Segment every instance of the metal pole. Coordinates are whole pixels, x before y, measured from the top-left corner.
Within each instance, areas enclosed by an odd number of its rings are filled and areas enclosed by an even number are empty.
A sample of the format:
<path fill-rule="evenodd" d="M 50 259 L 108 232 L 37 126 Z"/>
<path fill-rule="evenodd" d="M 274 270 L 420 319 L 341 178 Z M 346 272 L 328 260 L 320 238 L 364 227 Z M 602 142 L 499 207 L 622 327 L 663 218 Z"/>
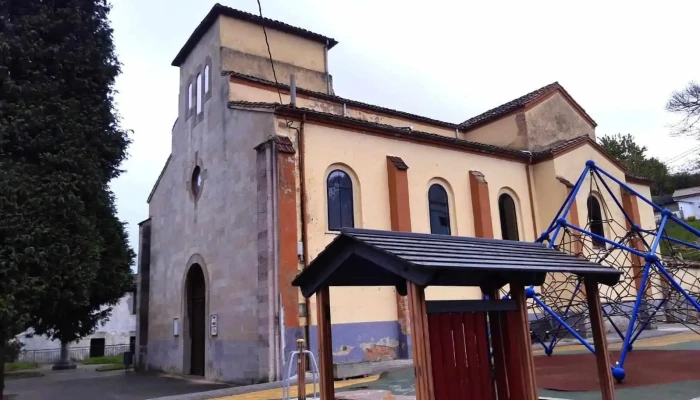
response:
<path fill-rule="evenodd" d="M 306 376 L 306 360 L 307 356 L 305 352 L 305 344 L 304 339 L 297 339 L 297 350 L 299 353 L 297 361 L 298 393 L 297 400 L 306 400 L 306 384 L 305 380 Z"/>
<path fill-rule="evenodd" d="M 548 246 L 550 248 L 554 248 L 557 238 L 558 234 L 562 227 L 562 222 L 565 222 L 568 214 L 572 206 L 576 199 L 577 194 L 586 176 L 592 168 L 594 164 L 591 160 L 586 163 L 586 167 L 580 176 L 575 185 L 569 194 L 568 199 L 558 217 L 557 216 L 553 222 L 554 225 L 556 222 L 556 227 L 553 235 Z"/>

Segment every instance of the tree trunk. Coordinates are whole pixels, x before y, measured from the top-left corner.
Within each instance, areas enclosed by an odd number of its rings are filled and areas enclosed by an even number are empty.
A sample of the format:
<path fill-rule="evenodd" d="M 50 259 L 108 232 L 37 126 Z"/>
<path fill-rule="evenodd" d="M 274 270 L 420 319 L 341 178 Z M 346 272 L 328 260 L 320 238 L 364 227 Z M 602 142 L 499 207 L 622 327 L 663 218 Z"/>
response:
<path fill-rule="evenodd" d="M 5 357 L 5 349 L 6 343 L 4 339 L 0 337 L 0 400 L 4 399 L 4 387 Z"/>
<path fill-rule="evenodd" d="M 76 369 L 77 365 L 70 360 L 70 344 L 68 343 L 62 342 L 60 352 L 60 360 L 52 366 L 52 370 L 61 370 Z"/>

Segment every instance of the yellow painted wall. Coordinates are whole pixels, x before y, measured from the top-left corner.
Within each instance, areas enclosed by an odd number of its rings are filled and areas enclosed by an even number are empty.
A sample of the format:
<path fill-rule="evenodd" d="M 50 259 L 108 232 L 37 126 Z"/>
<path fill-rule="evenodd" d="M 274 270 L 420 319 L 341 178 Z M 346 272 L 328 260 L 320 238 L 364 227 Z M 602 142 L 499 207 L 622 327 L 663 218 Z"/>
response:
<path fill-rule="evenodd" d="M 516 122 L 516 115 L 512 115 L 500 119 L 470 131 L 464 134 L 464 138 L 469 141 L 489 144 L 499 146 L 503 146 L 523 149 L 527 149 L 527 137 L 523 135 L 518 135 L 518 128 Z"/>
<path fill-rule="evenodd" d="M 324 48 L 323 44 L 270 28 L 266 28 L 267 35 L 271 52 L 276 60 L 300 67 L 325 73 Z M 269 57 L 262 26 L 254 23 L 223 16 L 220 19 L 221 46 L 231 48 L 246 53 L 262 57 Z"/>
<path fill-rule="evenodd" d="M 449 137 L 457 137 L 457 134 L 454 129 L 441 127 L 394 116 L 385 115 L 354 107 L 346 107 L 347 116 L 367 121 L 394 126 L 399 127 L 412 127 L 413 130 L 427 132 Z"/>
<path fill-rule="evenodd" d="M 539 233 L 544 232 L 550 224 L 559 208 L 566 198 L 567 194 L 566 187 L 558 180 L 553 160 L 548 160 L 536 164 L 532 167 L 533 195 L 537 212 Z"/>
<path fill-rule="evenodd" d="M 561 94 L 557 92 L 553 95 L 525 112 L 526 116 L 528 143 L 530 149 L 536 150 L 559 140 L 569 139 L 586 134 L 595 140 L 595 136 L 594 127 L 589 124 L 571 105 Z"/>
<path fill-rule="evenodd" d="M 489 184 L 492 215 L 495 235 L 500 236 L 497 199 L 501 189 L 512 190 L 518 197 L 522 222 L 520 229 L 523 240 L 534 240 L 525 165 L 517 162 L 494 158 L 335 128 L 317 125 L 307 122 L 305 126 L 307 205 L 309 256 L 313 259 L 336 235 L 327 231 L 326 202 L 326 177 L 334 165 L 340 165 L 343 169 L 352 170 L 355 187 L 359 183 L 359 200 L 356 196 L 356 227 L 391 230 L 386 163 L 386 155 L 400 156 L 409 166 L 408 173 L 412 227 L 414 232 L 430 233 L 427 193 L 429 186 L 436 181 L 443 182 L 450 196 L 451 222 L 454 235 L 473 236 L 474 232 L 468 174 L 470 170 L 478 170 L 484 174 Z M 331 288 L 331 305 L 334 323 L 396 320 L 395 288 L 371 288 Z M 427 288 L 427 299 L 452 299 L 477 298 L 481 295 L 478 288 Z"/>

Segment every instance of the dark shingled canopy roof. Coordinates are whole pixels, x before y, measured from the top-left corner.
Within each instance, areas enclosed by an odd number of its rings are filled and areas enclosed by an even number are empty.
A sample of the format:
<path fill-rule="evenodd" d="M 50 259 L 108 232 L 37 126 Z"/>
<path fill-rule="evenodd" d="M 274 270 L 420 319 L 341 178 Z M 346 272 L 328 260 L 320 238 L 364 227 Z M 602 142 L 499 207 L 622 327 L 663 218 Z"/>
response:
<path fill-rule="evenodd" d="M 310 265 L 294 279 L 293 285 L 300 287 L 304 296 L 308 297 L 324 286 L 396 286 L 400 293 L 405 293 L 407 281 L 423 286 L 464 286 L 501 287 L 510 281 L 525 285 L 542 285 L 547 273 L 558 272 L 572 273 L 593 279 L 608 286 L 619 282 L 620 272 L 612 267 L 600 265 L 547 247 L 543 244 L 538 243 L 414 233 L 352 229 L 344 229 L 338 237 L 323 250 Z"/>

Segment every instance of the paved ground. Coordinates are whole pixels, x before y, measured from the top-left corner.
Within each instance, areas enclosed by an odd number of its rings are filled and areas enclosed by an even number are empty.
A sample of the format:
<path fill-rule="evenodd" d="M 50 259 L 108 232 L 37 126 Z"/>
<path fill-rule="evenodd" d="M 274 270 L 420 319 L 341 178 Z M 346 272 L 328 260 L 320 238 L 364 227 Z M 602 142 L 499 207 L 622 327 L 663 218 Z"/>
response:
<path fill-rule="evenodd" d="M 10 379 L 6 381 L 6 394 L 18 394 L 17 400 L 80 400 L 84 399 L 115 400 L 142 400 L 157 397 L 206 391 L 228 387 L 227 385 L 146 374 L 125 373 L 124 371 L 100 372 L 93 371 L 98 366 L 80 366 L 78 370 L 60 371 L 42 370 L 45 376 L 32 378 Z"/>
<path fill-rule="evenodd" d="M 281 384 L 277 382 L 243 387 L 232 387 L 228 385 L 149 374 L 126 374 L 122 371 L 106 372 L 94 372 L 95 366 L 81 366 L 78 370 L 55 372 L 44 369 L 45 376 L 36 378 L 14 379 L 6 381 L 7 393 L 19 395 L 17 400 L 76 400 L 87 399 L 110 400 L 144 400 L 148 399 L 171 400 L 202 400 L 206 399 L 235 400 L 270 400 L 282 398 Z M 372 376 L 359 380 L 336 382 L 337 392 L 355 392 L 362 390 L 389 390 L 396 395 L 413 395 L 413 372 L 410 359 L 373 364 Z M 640 400 L 653 399 L 676 400 L 688 400 L 700 396 L 700 382 L 687 382 L 675 384 L 617 390 L 618 399 Z M 700 341 L 695 334 L 668 334 L 681 332 L 682 328 L 671 326 L 662 330 L 645 333 L 645 339 L 637 342 L 635 349 L 654 348 L 681 350 L 688 349 L 700 350 Z M 541 391 L 540 395 L 555 398 L 577 400 L 600 399 L 598 391 L 581 393 Z M 563 346 L 563 342 L 555 353 L 585 351 L 581 345 Z M 611 347 L 619 347 L 619 340 L 610 336 Z M 292 388 L 292 396 L 296 395 L 296 388 Z M 311 393 L 312 389 L 310 384 L 306 393 Z"/>

